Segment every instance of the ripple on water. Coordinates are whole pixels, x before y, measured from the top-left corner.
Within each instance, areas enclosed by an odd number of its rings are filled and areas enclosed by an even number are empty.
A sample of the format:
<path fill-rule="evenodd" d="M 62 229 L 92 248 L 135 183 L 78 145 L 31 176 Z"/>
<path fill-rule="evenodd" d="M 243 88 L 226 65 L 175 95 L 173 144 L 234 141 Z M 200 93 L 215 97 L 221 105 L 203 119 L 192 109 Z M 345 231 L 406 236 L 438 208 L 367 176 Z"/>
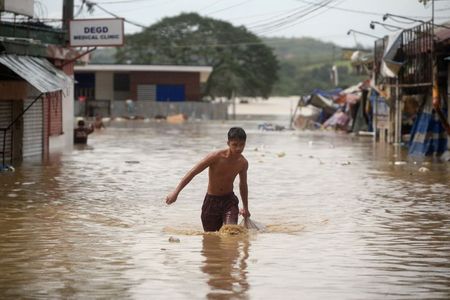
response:
<path fill-rule="evenodd" d="M 292 299 L 406 299 L 419 298 L 448 299 L 450 276 L 449 251 L 450 214 L 449 166 L 444 164 L 427 164 L 430 172 L 418 173 L 418 165 L 389 166 L 388 161 L 405 161 L 403 157 L 372 145 L 370 141 L 338 134 L 310 132 L 266 133 L 257 131 L 257 121 L 256 122 L 189 123 L 179 126 L 150 122 L 143 124 L 125 122 L 89 137 L 90 147 L 67 152 L 53 158 L 44 166 L 24 163 L 14 173 L 2 178 L 0 197 L 0 245 L 0 269 L 9 276 L 0 280 L 0 290 L 11 291 L 10 298 L 38 298 L 42 295 L 51 295 L 56 298 L 165 298 L 170 290 L 170 297 L 180 299 L 220 298 L 255 299 L 276 298 L 282 293 Z M 207 153 L 226 146 L 226 130 L 232 125 L 244 126 L 248 133 L 246 156 L 250 164 L 248 173 L 249 205 L 252 216 L 265 225 L 265 231 L 236 237 L 203 232 L 200 218 L 202 202 L 207 184 L 207 175 L 203 172 L 185 188 L 172 206 L 164 205 L 164 198 L 190 168 Z M 170 236 L 180 239 L 180 243 L 169 243 Z"/>

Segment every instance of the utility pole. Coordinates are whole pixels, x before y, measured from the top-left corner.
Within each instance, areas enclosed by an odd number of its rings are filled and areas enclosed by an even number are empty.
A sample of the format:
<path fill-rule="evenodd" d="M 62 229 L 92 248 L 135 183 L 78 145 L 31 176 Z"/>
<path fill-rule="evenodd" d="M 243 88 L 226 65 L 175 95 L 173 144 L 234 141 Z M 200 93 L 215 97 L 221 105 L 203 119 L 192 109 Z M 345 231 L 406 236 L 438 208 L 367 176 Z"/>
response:
<path fill-rule="evenodd" d="M 74 0 L 63 0 L 63 4 L 62 19 L 63 22 L 62 27 L 63 31 L 65 31 L 65 42 L 69 44 L 69 26 L 70 22 L 73 18 L 74 12 Z"/>

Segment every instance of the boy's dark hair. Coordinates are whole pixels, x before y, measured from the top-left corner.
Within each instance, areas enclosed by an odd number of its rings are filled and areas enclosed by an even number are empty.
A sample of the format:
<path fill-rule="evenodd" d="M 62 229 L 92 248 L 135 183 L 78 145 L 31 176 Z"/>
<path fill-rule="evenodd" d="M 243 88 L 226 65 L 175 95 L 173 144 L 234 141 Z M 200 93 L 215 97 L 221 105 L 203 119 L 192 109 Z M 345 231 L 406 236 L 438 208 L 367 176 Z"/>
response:
<path fill-rule="evenodd" d="M 228 140 L 241 140 L 246 141 L 246 134 L 243 128 L 239 127 L 233 127 L 229 129 L 228 134 Z"/>
<path fill-rule="evenodd" d="M 86 123 L 82 120 L 79 120 L 78 122 L 78 126 L 84 126 L 85 124 Z"/>

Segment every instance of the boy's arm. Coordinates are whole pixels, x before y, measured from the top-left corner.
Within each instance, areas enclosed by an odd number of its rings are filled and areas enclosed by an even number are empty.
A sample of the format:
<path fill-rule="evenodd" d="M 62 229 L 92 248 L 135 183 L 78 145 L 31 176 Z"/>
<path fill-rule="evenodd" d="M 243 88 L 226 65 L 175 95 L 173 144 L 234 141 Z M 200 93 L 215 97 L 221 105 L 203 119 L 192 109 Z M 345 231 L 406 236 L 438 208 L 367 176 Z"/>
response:
<path fill-rule="evenodd" d="M 208 155 L 194 166 L 181 180 L 173 192 L 170 193 L 166 198 L 166 204 L 170 204 L 176 201 L 178 196 L 178 195 L 181 191 L 196 175 L 200 173 L 204 170 L 211 165 L 217 156 L 217 154 L 216 153 L 212 153 Z"/>
<path fill-rule="evenodd" d="M 239 186 L 241 198 L 243 206 L 243 209 L 241 209 L 241 213 L 244 218 L 246 218 L 250 217 L 250 213 L 248 207 L 248 191 L 247 178 L 248 162 L 246 161 L 243 169 L 239 174 L 240 182 Z"/>

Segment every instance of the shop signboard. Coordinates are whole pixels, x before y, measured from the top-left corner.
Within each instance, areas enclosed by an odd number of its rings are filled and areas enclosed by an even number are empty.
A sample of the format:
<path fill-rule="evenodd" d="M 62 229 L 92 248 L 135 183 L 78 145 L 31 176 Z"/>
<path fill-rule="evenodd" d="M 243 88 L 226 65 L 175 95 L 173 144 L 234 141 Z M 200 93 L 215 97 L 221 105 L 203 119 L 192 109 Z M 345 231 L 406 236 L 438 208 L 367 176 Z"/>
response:
<path fill-rule="evenodd" d="M 123 46 L 124 42 L 124 19 L 120 18 L 108 19 L 79 19 L 70 21 L 70 47 L 94 47 L 98 46 L 107 47 Z"/>

